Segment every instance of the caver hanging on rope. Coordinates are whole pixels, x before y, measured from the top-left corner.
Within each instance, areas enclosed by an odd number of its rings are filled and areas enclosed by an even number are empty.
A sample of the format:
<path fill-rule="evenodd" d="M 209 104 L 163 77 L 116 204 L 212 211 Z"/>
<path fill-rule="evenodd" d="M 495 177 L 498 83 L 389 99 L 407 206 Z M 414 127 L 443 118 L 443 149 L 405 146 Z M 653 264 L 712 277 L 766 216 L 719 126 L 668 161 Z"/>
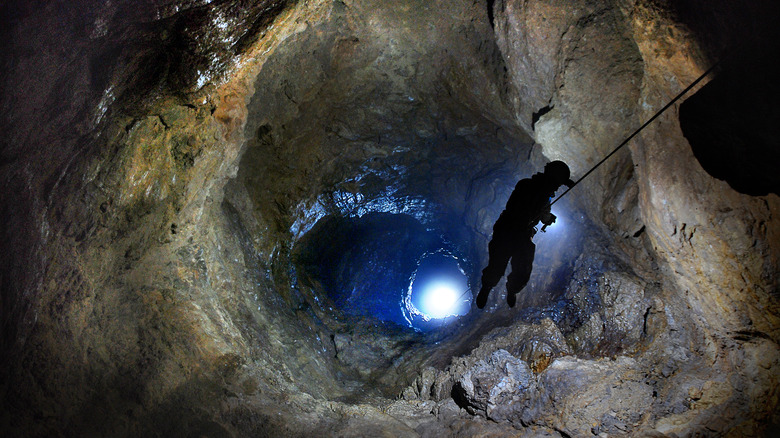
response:
<path fill-rule="evenodd" d="M 546 165 L 543 173 L 537 173 L 530 178 L 519 180 L 499 218 L 494 225 L 492 238 L 489 244 L 489 263 L 482 272 L 482 286 L 476 299 L 477 307 L 484 308 L 491 290 L 501 279 L 511 258 L 512 271 L 507 278 L 507 302 L 511 308 L 515 303 L 515 295 L 529 282 L 535 251 L 535 246 L 532 239 L 536 232 L 534 227 L 540 219 L 546 226 L 552 224 L 556 219 L 550 210 L 550 200 L 561 185 L 573 186 L 568 166 L 561 161 L 553 161 Z"/>
<path fill-rule="evenodd" d="M 537 173 L 532 178 L 520 180 L 511 195 L 506 207 L 493 227 L 493 235 L 489 245 L 489 261 L 487 266 L 482 272 L 482 286 L 476 300 L 477 307 L 481 309 L 486 305 L 489 293 L 502 277 L 507 265 L 511 259 L 512 270 L 507 279 L 507 302 L 510 307 L 515 306 L 515 296 L 529 281 L 535 250 L 535 246 L 532 240 L 536 232 L 536 224 L 541 221 L 544 225 L 541 231 L 554 222 L 556 217 L 550 212 L 550 207 L 559 200 L 632 139 L 715 69 L 717 62 L 706 71 L 637 129 L 607 155 L 574 183 L 569 178 L 569 167 L 559 160 L 546 164 L 544 173 Z M 561 185 L 567 185 L 567 190 L 551 202 L 550 200 Z"/>

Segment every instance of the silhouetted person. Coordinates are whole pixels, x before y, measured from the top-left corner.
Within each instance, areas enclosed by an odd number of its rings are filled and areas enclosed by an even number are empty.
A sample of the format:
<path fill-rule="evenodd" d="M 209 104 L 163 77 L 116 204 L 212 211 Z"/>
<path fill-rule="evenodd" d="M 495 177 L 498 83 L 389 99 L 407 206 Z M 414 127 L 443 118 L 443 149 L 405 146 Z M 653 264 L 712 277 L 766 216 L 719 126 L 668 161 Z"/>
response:
<path fill-rule="evenodd" d="M 490 291 L 499 281 L 503 275 L 510 260 L 513 269 L 507 278 L 507 302 L 510 307 L 515 306 L 515 296 L 529 281 L 536 247 L 531 238 L 536 234 L 535 226 L 540 220 L 544 225 L 543 230 L 557 219 L 551 212 L 550 200 L 561 185 L 573 186 L 568 166 L 563 161 L 553 161 L 546 165 L 543 173 L 534 174 L 531 178 L 523 179 L 518 182 L 508 201 L 504 210 L 494 225 L 492 238 L 489 244 L 489 261 L 487 266 L 482 272 L 482 286 L 476 300 L 478 308 L 484 308 Z"/>

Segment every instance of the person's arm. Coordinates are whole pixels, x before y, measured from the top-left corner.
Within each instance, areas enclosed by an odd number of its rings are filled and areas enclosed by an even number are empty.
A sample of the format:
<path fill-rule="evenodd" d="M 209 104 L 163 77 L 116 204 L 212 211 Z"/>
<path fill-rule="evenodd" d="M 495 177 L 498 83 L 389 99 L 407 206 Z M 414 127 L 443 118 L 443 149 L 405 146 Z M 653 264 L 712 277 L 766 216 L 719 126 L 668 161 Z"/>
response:
<path fill-rule="evenodd" d="M 544 224 L 541 229 L 541 231 L 545 231 L 546 227 L 552 225 L 556 220 L 556 216 L 551 213 L 551 203 L 546 203 L 542 212 L 540 216 L 540 221 Z"/>

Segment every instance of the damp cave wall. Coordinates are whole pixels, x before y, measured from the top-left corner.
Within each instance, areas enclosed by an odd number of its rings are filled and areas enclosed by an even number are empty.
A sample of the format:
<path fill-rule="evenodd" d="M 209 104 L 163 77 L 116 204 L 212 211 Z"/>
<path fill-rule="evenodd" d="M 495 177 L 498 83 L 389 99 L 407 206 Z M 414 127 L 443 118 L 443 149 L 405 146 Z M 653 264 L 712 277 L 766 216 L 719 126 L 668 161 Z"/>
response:
<path fill-rule="evenodd" d="M 166 416 L 191 408 L 241 417 L 242 407 L 212 407 L 225 385 L 250 393 L 253 385 L 275 393 L 300 389 L 316 397 L 339 392 L 339 366 L 318 332 L 328 313 L 297 309 L 307 298 L 288 288 L 287 260 L 275 256 L 293 241 L 287 230 L 295 219 L 306 220 L 306 211 L 290 212 L 317 197 L 316 185 L 295 187 L 280 180 L 280 188 L 245 183 L 255 135 L 267 121 L 250 117 L 267 56 L 319 18 L 327 34 L 343 16 L 327 5 L 258 4 L 247 14 L 245 5 L 224 2 L 214 9 L 198 2 L 133 9 L 120 3 L 93 10 L 78 2 L 59 10 L 56 3 L 2 6 L 8 51 L 3 72 L 3 241 L 2 290 L 5 423 L 17 430 L 103 433 L 118 426 L 129 432 L 164 424 Z M 728 31 L 729 5 L 707 8 L 692 2 L 687 14 L 654 4 L 585 2 L 563 7 L 557 2 L 537 2 L 524 9 L 517 2 L 494 2 L 497 52 L 466 36 L 474 54 L 495 56 L 484 80 L 467 65 L 450 69 L 458 102 L 441 105 L 458 109 L 443 132 L 467 137 L 500 128 L 510 132 L 494 140 L 495 146 L 532 135 L 548 159 L 563 159 L 572 164 L 575 176 L 622 138 L 634 121 L 643 120 L 706 67 L 722 41 L 710 42 L 712 34 L 741 39 L 741 29 Z M 778 244 L 777 198 L 742 196 L 698 167 L 672 112 L 629 146 L 630 150 L 584 184 L 580 208 L 611 237 L 608 247 L 632 263 L 637 275 L 661 283 L 666 305 L 693 316 L 685 328 L 704 327 L 689 340 L 728 374 L 734 361 L 757 363 L 750 355 L 776 357 Z M 492 220 L 489 211 L 475 210 L 466 225 L 486 235 Z M 350 139 L 348 119 L 334 134 L 362 153 L 366 139 Z M 220 424 L 193 418 L 183 423 L 193 430 L 222 430 Z M 308 122 L 312 132 L 284 133 L 285 145 L 297 136 L 315 136 L 318 128 Z M 754 339 L 728 354 L 734 334 Z M 400 120 L 435 120 L 439 114 L 423 115 L 423 109 Z M 335 49 L 348 51 L 360 46 L 347 35 Z M 340 174 L 326 167 L 318 177 L 341 183 Z M 460 18 L 483 15 L 483 9 L 462 7 Z M 343 94 L 338 80 L 318 98 Z M 243 193 L 263 186 L 277 199 Z M 466 208 L 447 199 L 435 201 L 458 212 Z M 475 84 L 507 86 L 502 90 L 471 89 Z M 438 195 L 469 190 L 454 183 Z M 315 112 L 292 117 L 317 121 L 324 116 Z M 618 61 L 592 54 L 607 47 Z M 425 98 L 437 101 L 453 91 L 445 89 Z M 288 151 L 290 161 L 317 156 Z M 89 420 L 97 413 L 110 420 L 99 426 Z M 696 10 L 714 11 L 702 24 Z M 323 154 L 337 164 L 325 140 Z M 404 18 L 389 12 L 384 24 Z M 594 98 L 587 94 L 593 89 L 609 90 Z M 551 107 L 531 126 L 534 114 Z M 31 414 L 9 418 L 31 406 Z M 451 147 L 476 147 L 465 140 Z M 269 402 L 255 394 L 256 407 Z M 423 92 L 436 86 L 434 82 L 419 86 Z M 259 371 L 247 378 L 247 364 Z M 409 163 L 424 159 L 411 152 Z M 472 131 L 471 119 L 484 124 Z M 508 182 L 519 175 L 504 171 Z M 422 29 L 410 29 L 408 41 Z M 553 24 L 534 21 L 543 15 Z"/>

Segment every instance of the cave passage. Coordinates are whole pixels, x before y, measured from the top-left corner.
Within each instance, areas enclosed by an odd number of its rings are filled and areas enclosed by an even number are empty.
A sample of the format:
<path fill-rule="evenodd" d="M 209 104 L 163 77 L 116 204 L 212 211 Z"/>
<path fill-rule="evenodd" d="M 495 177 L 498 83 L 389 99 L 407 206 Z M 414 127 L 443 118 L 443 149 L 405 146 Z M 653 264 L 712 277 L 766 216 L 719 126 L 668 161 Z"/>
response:
<path fill-rule="evenodd" d="M 294 256 L 303 281 L 317 293 L 324 294 L 348 315 L 367 316 L 419 329 L 429 329 L 442 324 L 429 321 L 468 313 L 469 299 L 458 302 L 468 288 L 466 274 L 451 253 L 453 249 L 435 229 L 429 229 L 414 217 L 404 214 L 371 212 L 359 217 L 328 216 L 322 219 L 299 241 L 294 250 Z M 440 296 L 433 301 L 426 286 L 429 281 L 441 281 L 458 289 L 457 297 Z M 443 305 L 447 299 L 452 300 L 444 310 L 435 304 Z"/>
<path fill-rule="evenodd" d="M 435 253 L 424 255 L 412 277 L 404 299 L 404 313 L 409 324 L 415 328 L 424 329 L 445 325 L 452 320 L 469 312 L 472 295 L 468 284 L 468 280 L 465 273 L 458 263 L 458 259 L 442 250 Z"/>
<path fill-rule="evenodd" d="M 65 2 L 9 0 L 0 4 L 0 25 L 12 50 L 0 69 L 0 139 L 0 220 L 0 436 L 411 436 L 778 436 L 778 378 L 780 367 L 780 218 L 776 69 L 769 58 L 749 56 L 724 70 L 681 105 L 669 100 L 710 65 L 709 55 L 763 28 L 776 33 L 777 0 L 648 2 L 577 1 L 321 0 L 304 1 L 176 0 Z M 551 207 L 558 221 L 533 237 L 536 250 L 530 279 L 509 309 L 505 274 L 481 311 L 473 303 L 494 225 L 516 184 L 556 160 L 565 161 L 582 187 Z M 608 151 L 651 117 L 658 117 L 618 153 Z M 775 54 L 775 42 L 750 51 Z"/>

